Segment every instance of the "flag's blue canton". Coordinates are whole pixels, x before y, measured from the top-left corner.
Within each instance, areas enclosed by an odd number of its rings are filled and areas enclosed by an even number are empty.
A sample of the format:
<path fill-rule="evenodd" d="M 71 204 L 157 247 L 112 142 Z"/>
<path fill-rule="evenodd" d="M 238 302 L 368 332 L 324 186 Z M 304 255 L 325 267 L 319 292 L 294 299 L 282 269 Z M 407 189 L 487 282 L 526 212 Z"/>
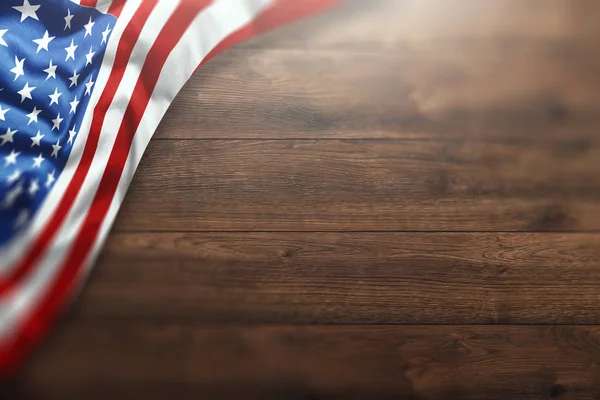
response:
<path fill-rule="evenodd" d="M 14 235 L 27 226 L 65 167 L 73 145 L 76 141 L 103 59 L 107 43 L 116 21 L 115 17 L 103 14 L 93 8 L 80 6 L 68 0 L 0 0 L 0 250 Z"/>

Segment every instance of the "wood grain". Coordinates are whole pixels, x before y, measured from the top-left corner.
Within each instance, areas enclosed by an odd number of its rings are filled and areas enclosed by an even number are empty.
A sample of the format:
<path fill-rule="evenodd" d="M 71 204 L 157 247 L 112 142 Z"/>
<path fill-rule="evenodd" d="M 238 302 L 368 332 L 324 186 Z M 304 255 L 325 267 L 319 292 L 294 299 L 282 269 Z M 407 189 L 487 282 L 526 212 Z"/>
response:
<path fill-rule="evenodd" d="M 16 380 L 0 388 L 0 399 L 165 399 L 415 399 L 419 400 L 502 399 L 600 399 L 599 343 L 600 243 L 600 45 L 599 2 L 592 0 L 397 0 L 347 0 L 342 8 L 251 40 L 216 57 L 204 66 L 178 96 L 149 147 L 116 224 L 88 285 L 63 324 L 27 363 Z"/>
<path fill-rule="evenodd" d="M 115 226 L 118 231 L 137 230 L 221 230 L 440 231 L 587 231 L 600 229 L 600 204 L 599 200 L 600 146 L 572 147 L 549 143 L 536 146 L 474 142 L 294 140 L 250 141 L 157 141 L 150 145 Z"/>
<path fill-rule="evenodd" d="M 221 55 L 204 66 L 182 91 L 157 134 L 157 138 L 370 138 L 377 137 L 438 139 L 476 137 L 508 138 L 533 141 L 560 139 L 598 140 L 600 85 L 597 72 L 600 68 L 600 48 L 595 44 L 600 28 L 590 18 L 600 7 L 593 1 L 473 1 L 451 3 L 436 1 L 355 1 L 341 9 L 258 38 Z"/>
<path fill-rule="evenodd" d="M 459 324 L 486 323 L 600 323 L 597 295 L 600 291 L 600 234 L 536 234 L 324 233 L 213 233 L 141 233 L 115 234 L 111 237 L 95 272 L 81 300 L 85 311 L 84 318 L 152 319 L 156 320 L 265 323 L 391 323 L 416 324 L 455 323 Z"/>
<path fill-rule="evenodd" d="M 547 43 L 536 38 L 511 43 L 480 41 L 422 43 L 389 53 L 371 53 L 329 50 L 256 50 L 236 49 L 229 51 L 206 64 L 181 92 L 157 133 L 156 138 L 405 138 L 437 140 L 479 138 L 541 142 L 548 140 L 598 141 L 597 127 L 600 123 L 600 81 L 595 76 L 600 67 L 600 49 L 596 46 Z"/>
<path fill-rule="evenodd" d="M 24 372 L 22 383 L 13 386 L 13 393 L 30 398 L 58 399 L 71 398 L 100 399 L 122 399 L 138 397 L 141 392 L 146 399 L 176 398 L 181 399 L 391 399 L 416 400 L 453 399 L 597 399 L 600 394 L 598 359 L 600 355 L 600 328 L 578 326 L 551 327 L 531 326 L 425 326 L 403 327 L 369 326 L 292 326 L 220 327 L 119 321 L 108 324 L 73 320 L 52 339 L 51 343 Z"/>

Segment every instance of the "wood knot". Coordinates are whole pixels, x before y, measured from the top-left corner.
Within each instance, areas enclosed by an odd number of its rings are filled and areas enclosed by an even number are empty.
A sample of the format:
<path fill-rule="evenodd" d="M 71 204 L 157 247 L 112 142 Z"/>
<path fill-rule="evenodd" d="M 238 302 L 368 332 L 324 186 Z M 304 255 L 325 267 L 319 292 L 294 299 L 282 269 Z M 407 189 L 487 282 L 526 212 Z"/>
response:
<path fill-rule="evenodd" d="M 291 249 L 287 249 L 283 252 L 282 256 L 285 258 L 290 258 L 294 255 L 294 251 Z"/>
<path fill-rule="evenodd" d="M 565 394 L 567 390 L 566 389 L 563 385 L 559 384 L 554 384 L 550 389 L 550 397 L 552 398 L 556 398 Z"/>
<path fill-rule="evenodd" d="M 548 115 L 551 120 L 559 123 L 564 121 L 568 118 L 569 114 L 569 110 L 567 106 L 563 103 L 559 101 L 550 101 L 547 106 Z"/>

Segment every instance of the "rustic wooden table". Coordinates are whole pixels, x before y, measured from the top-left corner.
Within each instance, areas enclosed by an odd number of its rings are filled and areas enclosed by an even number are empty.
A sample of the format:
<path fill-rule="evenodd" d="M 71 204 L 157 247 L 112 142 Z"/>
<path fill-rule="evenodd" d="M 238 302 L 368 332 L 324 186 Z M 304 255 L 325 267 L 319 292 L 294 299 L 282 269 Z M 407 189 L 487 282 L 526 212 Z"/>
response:
<path fill-rule="evenodd" d="M 50 337 L 42 344 L 7 390 L 8 398 L 105 399 L 339 399 L 600 399 L 600 2 L 556 0 L 352 1 L 342 9 L 274 32 L 223 53 L 203 67 L 181 93 L 149 147 L 103 253 L 80 298 Z"/>

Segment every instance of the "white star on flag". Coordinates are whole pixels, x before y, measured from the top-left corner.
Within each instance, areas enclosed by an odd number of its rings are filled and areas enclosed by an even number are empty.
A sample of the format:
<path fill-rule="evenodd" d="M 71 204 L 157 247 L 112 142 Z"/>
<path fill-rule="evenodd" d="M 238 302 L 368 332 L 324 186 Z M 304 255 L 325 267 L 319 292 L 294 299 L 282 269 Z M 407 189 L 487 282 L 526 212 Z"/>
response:
<path fill-rule="evenodd" d="M 110 26 L 107 26 L 105 30 L 102 33 L 103 38 L 102 39 L 101 44 L 103 44 L 107 43 L 108 37 L 108 36 L 112 30 L 111 31 Z"/>
<path fill-rule="evenodd" d="M 65 61 L 67 61 L 70 59 L 76 60 L 75 59 L 75 50 L 77 49 L 78 45 L 74 45 L 74 41 L 72 38 L 71 43 L 71 45 L 64 49 L 67 51 L 67 55 Z"/>
<path fill-rule="evenodd" d="M 4 135 L 0 135 L 0 140 L 1 138 L 2 142 L 0 145 L 1 146 L 2 146 L 6 143 L 9 142 L 13 143 L 13 140 L 14 134 L 18 132 L 18 130 L 11 130 L 9 127 Z"/>
<path fill-rule="evenodd" d="M 92 77 L 90 77 L 90 80 L 85 84 L 86 88 L 85 94 L 83 95 L 91 95 L 92 86 L 96 83 L 92 80 Z"/>
<path fill-rule="evenodd" d="M 19 170 L 17 170 L 7 178 L 7 183 L 10 184 L 11 184 L 17 181 L 21 176 L 21 171 Z"/>
<path fill-rule="evenodd" d="M 60 113 L 58 113 L 57 118 L 53 120 L 52 119 L 53 125 L 52 131 L 56 129 L 59 130 L 60 128 L 60 124 L 64 119 L 60 117 Z"/>
<path fill-rule="evenodd" d="M 68 79 L 72 82 L 71 83 L 69 86 L 70 89 L 72 86 L 76 86 L 77 88 L 78 83 L 78 79 L 80 75 L 81 74 L 77 74 L 76 71 L 74 71 L 73 76 Z"/>
<path fill-rule="evenodd" d="M 60 139 L 58 140 L 57 140 L 56 144 L 52 145 L 53 150 L 51 156 L 56 158 L 58 157 L 58 153 L 62 148 L 59 143 Z"/>
<path fill-rule="evenodd" d="M 12 8 L 20 12 L 21 12 L 21 17 L 20 22 L 24 21 L 28 18 L 32 18 L 36 20 L 40 20 L 39 19 L 36 13 L 36 12 L 40 7 L 40 5 L 31 5 L 28 0 L 24 0 L 23 5 L 21 6 L 13 6 Z"/>
<path fill-rule="evenodd" d="M 88 23 L 84 25 L 84 27 L 86 31 L 84 37 L 91 36 L 92 34 L 92 29 L 95 24 L 95 22 L 92 22 L 92 18 L 90 15 L 89 21 Z"/>
<path fill-rule="evenodd" d="M 24 64 L 25 58 L 21 59 L 19 59 L 16 55 L 15 58 L 15 67 L 10 70 L 10 72 L 14 73 L 15 75 L 14 81 L 16 81 L 19 77 L 24 75 Z"/>
<path fill-rule="evenodd" d="M 45 187 L 48 188 L 54 183 L 55 179 L 54 175 L 55 173 L 54 169 L 51 173 L 47 174 L 47 180 L 45 184 Z"/>
<path fill-rule="evenodd" d="M 77 112 L 76 111 L 77 107 L 80 102 L 77 100 L 77 96 L 76 95 L 73 101 L 69 103 L 71 107 L 69 114 Z"/>
<path fill-rule="evenodd" d="M 54 94 L 48 95 L 50 98 L 51 99 L 50 106 L 54 104 L 58 104 L 59 97 L 63 94 L 59 92 L 58 93 L 58 88 L 55 88 Z"/>
<path fill-rule="evenodd" d="M 40 146 L 40 143 L 41 139 L 46 135 L 42 135 L 39 129 L 36 135 L 36 136 L 31 138 L 32 142 L 31 146 L 29 147 Z"/>
<path fill-rule="evenodd" d="M 90 48 L 90 51 L 85 55 L 86 59 L 86 66 L 93 63 L 92 59 L 95 54 L 96 53 L 91 51 L 94 49 Z"/>
<path fill-rule="evenodd" d="M 69 144 L 71 144 L 72 143 L 74 138 L 77 134 L 77 132 L 73 129 L 72 129 L 68 132 L 69 134 L 69 138 L 67 142 Z"/>
<path fill-rule="evenodd" d="M 16 92 L 21 95 L 21 104 L 26 98 L 28 99 L 32 99 L 31 92 L 37 87 L 30 87 L 28 82 L 26 82 L 25 86 L 20 91 Z"/>
<path fill-rule="evenodd" d="M 67 140 L 67 144 L 69 144 L 73 143 L 73 140 L 77 134 L 77 130 L 76 132 L 75 129 L 71 129 L 69 132 L 69 140 Z"/>
<path fill-rule="evenodd" d="M 23 187 L 21 182 L 20 184 L 6 193 L 6 196 L 2 203 L 3 208 L 8 208 L 12 206 L 15 202 L 18 197 L 23 193 Z"/>
<path fill-rule="evenodd" d="M 34 43 L 38 44 L 37 51 L 36 49 L 36 54 L 40 52 L 39 51 L 43 49 L 47 51 L 48 51 L 48 46 L 51 41 L 56 38 L 54 36 L 50 37 L 47 30 L 46 30 L 44 35 L 42 38 L 33 40 Z"/>
<path fill-rule="evenodd" d="M 27 125 L 29 125 L 33 122 L 39 123 L 38 122 L 38 115 L 43 111 L 37 109 L 35 105 L 34 108 L 31 113 L 26 115 L 29 119 L 29 121 Z"/>
<path fill-rule="evenodd" d="M 0 120 L 5 121 L 5 114 L 11 109 L 9 108 L 3 109 L 1 105 L 0 106 Z"/>
<path fill-rule="evenodd" d="M 43 70 L 44 72 L 48 74 L 46 78 L 46 80 L 47 80 L 52 77 L 52 78 L 56 79 L 56 73 L 57 65 L 53 65 L 52 60 L 50 60 L 48 68 Z"/>
<path fill-rule="evenodd" d="M 67 12 L 67 16 L 64 17 L 65 23 L 65 27 L 63 30 L 71 29 L 71 22 L 74 16 L 74 15 L 70 13 L 70 9 L 67 9 L 68 13 Z"/>
<path fill-rule="evenodd" d="M 33 167 L 36 168 L 40 168 L 42 163 L 44 160 L 42 153 L 40 153 L 39 156 L 33 159 L 34 162 Z"/>
<path fill-rule="evenodd" d="M 19 152 L 17 152 L 13 149 L 12 149 L 10 154 L 9 155 L 4 157 L 5 161 L 5 166 L 11 165 L 12 164 L 16 164 L 17 158 L 21 153 Z"/>
<path fill-rule="evenodd" d="M 7 30 L 9 29 L 0 29 L 0 45 L 2 45 L 6 47 L 8 47 L 8 45 L 3 38 L 4 34 L 9 31 Z"/>
<path fill-rule="evenodd" d="M 28 192 L 30 196 L 34 196 L 40 188 L 38 179 L 33 179 L 28 190 Z"/>

